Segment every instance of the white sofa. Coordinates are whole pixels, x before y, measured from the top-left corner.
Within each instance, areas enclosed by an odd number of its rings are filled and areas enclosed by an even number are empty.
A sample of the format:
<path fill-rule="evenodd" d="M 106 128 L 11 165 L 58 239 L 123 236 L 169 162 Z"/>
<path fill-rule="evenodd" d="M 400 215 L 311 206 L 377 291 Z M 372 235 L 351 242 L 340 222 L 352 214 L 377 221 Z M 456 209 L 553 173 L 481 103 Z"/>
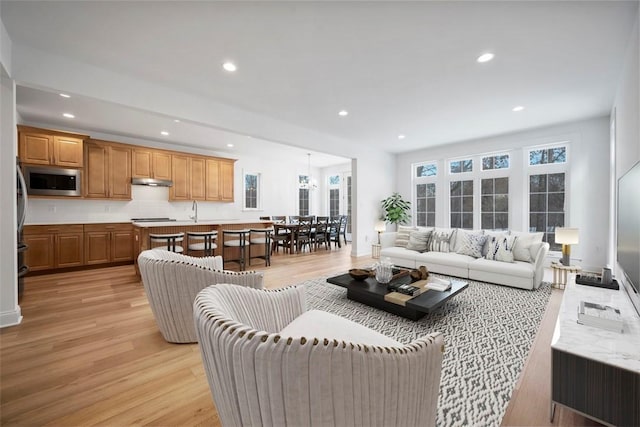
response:
<path fill-rule="evenodd" d="M 529 262 L 517 260 L 513 262 L 505 262 L 492 260 L 481 257 L 475 258 L 471 256 L 453 252 L 438 252 L 432 251 L 420 252 L 396 246 L 396 240 L 397 232 L 388 232 L 380 234 L 381 252 L 381 257 L 389 258 L 394 265 L 411 268 L 417 268 L 424 265 L 431 272 L 525 289 L 537 289 L 542 281 L 544 269 L 544 261 L 549 249 L 548 243 L 541 241 L 541 233 L 536 236 L 532 233 L 515 233 L 525 240 L 529 240 L 533 237 L 539 237 L 536 242 L 527 247 L 531 249 L 531 258 Z M 456 240 L 461 234 L 454 231 L 450 245 L 453 251 L 457 246 Z M 417 227 L 417 231 L 425 231 L 429 228 Z M 485 233 L 481 230 L 476 230 L 477 233 Z"/>

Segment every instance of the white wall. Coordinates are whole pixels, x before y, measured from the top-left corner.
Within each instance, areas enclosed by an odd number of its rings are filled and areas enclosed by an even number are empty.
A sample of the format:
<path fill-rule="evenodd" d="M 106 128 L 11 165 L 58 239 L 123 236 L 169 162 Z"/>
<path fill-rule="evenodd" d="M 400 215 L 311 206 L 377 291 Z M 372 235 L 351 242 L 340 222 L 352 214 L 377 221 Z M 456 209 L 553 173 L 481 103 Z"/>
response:
<path fill-rule="evenodd" d="M 607 233 L 609 213 L 605 202 L 609 196 L 609 166 L 606 160 L 609 155 L 609 117 L 601 117 L 588 120 L 573 122 L 504 135 L 457 143 L 398 155 L 396 165 L 396 178 L 398 182 L 398 191 L 410 201 L 412 197 L 411 174 L 411 164 L 423 161 L 440 160 L 464 156 L 506 150 L 511 154 L 512 167 L 516 172 L 524 167 L 525 147 L 570 140 L 570 169 L 568 175 L 570 193 L 567 226 L 580 228 L 580 243 L 572 246 L 572 258 L 582 259 L 581 264 L 585 269 L 599 269 L 605 264 L 606 258 L 608 233 Z M 527 226 L 527 215 L 523 208 L 526 204 L 526 184 L 521 173 L 514 173 L 510 182 L 510 228 L 514 230 L 525 230 Z M 437 226 L 449 226 L 449 221 L 444 211 L 447 202 L 445 189 L 437 200 Z M 441 161 L 439 170 L 444 171 L 444 162 Z"/>
<path fill-rule="evenodd" d="M 17 256 L 16 251 L 17 245 L 16 226 L 17 222 L 16 205 L 16 174 L 15 170 L 16 146 L 16 131 L 15 84 L 11 77 L 11 42 L 2 23 L 0 27 L 0 37 L 1 41 L 0 52 L 0 115 L 0 183 L 0 203 L 2 207 L 0 211 L 0 328 L 20 323 L 22 319 L 21 312 L 18 302 L 17 275 Z"/>
<path fill-rule="evenodd" d="M 615 161 L 615 172 L 612 187 L 616 188 L 617 180 L 623 175 L 635 164 L 640 160 L 640 72 L 639 68 L 640 60 L 640 8 L 637 14 L 635 25 L 631 35 L 625 58 L 623 70 L 619 83 L 612 111 L 612 117 L 615 116 L 615 145 L 611 147 Z M 617 194 L 615 191 L 610 198 L 610 209 L 613 217 L 611 223 L 611 239 L 615 241 L 617 208 Z M 615 245 L 612 245 L 609 263 L 617 270 Z M 617 272 L 616 276 L 618 280 L 624 279 L 622 275 Z"/>

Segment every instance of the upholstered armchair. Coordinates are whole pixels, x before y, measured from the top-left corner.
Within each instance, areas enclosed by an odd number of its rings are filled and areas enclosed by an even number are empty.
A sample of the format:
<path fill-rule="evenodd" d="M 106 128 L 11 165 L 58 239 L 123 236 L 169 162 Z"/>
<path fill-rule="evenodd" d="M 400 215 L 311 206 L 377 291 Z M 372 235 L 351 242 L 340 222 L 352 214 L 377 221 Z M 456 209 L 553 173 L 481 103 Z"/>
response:
<path fill-rule="evenodd" d="M 144 288 L 157 324 L 164 339 L 169 342 L 176 343 L 190 343 L 197 342 L 193 319 L 193 302 L 198 292 L 208 286 L 223 283 L 229 283 L 261 289 L 263 285 L 263 274 L 255 271 L 235 272 L 222 270 L 223 261 L 222 257 L 193 257 L 162 250 L 148 250 L 142 252 L 138 258 L 138 263 Z"/>
<path fill-rule="evenodd" d="M 291 287 L 278 290 L 260 290 L 225 284 L 221 284 L 201 290 L 194 302 L 194 314 L 197 334 L 207 378 L 222 424 L 226 426 L 324 426 L 363 425 L 396 426 L 435 425 L 444 344 L 442 333 L 432 333 L 405 345 L 356 323 L 332 314 L 316 310 L 305 311 L 304 287 Z"/>

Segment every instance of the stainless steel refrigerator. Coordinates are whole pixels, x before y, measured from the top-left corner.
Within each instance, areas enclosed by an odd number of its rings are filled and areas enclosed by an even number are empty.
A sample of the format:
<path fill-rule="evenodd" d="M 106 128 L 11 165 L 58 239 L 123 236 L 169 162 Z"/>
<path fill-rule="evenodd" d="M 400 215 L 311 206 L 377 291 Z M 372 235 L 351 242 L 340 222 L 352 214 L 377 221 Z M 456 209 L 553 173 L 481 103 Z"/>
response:
<path fill-rule="evenodd" d="M 27 190 L 23 174 L 20 166 L 20 162 L 18 158 L 16 158 L 17 184 L 17 264 L 18 286 L 18 299 L 21 300 L 24 290 L 24 276 L 28 273 L 29 269 L 25 262 L 25 253 L 28 247 L 23 241 L 22 236 L 22 231 L 25 223 L 28 201 Z"/>

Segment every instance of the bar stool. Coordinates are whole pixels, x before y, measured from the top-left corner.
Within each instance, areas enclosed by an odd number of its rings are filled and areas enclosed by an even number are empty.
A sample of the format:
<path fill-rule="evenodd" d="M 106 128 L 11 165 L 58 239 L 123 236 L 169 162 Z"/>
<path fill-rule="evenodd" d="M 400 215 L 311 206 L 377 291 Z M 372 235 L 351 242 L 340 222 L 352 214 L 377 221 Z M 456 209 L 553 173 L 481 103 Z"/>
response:
<path fill-rule="evenodd" d="M 187 232 L 187 236 L 188 242 L 187 247 L 190 254 L 193 251 L 203 251 L 205 256 L 214 256 L 214 250 L 218 247 L 216 243 L 218 233 L 217 231 L 195 232 L 191 232 Z"/>
<path fill-rule="evenodd" d="M 223 262 L 236 262 L 239 264 L 241 272 L 245 270 L 245 252 L 247 236 L 249 233 L 249 229 L 243 229 L 239 230 L 222 230 Z M 239 248 L 239 258 L 229 258 L 225 253 L 225 248 Z"/>
<path fill-rule="evenodd" d="M 265 266 L 270 266 L 271 242 L 271 237 L 273 230 L 272 228 L 257 228 L 255 229 L 251 228 L 249 236 L 249 264 L 251 264 L 251 258 L 261 258 L 265 260 Z M 260 255 L 252 255 L 252 247 L 258 246 L 260 245 L 264 245 L 264 253 Z"/>
<path fill-rule="evenodd" d="M 165 234 L 157 234 L 149 233 L 149 249 L 156 249 L 165 250 L 178 253 L 183 253 L 183 247 L 176 244 L 182 242 L 184 238 L 184 233 L 180 232 L 181 233 Z M 158 246 L 154 247 L 151 245 L 154 243 L 162 243 L 162 246 Z"/>

